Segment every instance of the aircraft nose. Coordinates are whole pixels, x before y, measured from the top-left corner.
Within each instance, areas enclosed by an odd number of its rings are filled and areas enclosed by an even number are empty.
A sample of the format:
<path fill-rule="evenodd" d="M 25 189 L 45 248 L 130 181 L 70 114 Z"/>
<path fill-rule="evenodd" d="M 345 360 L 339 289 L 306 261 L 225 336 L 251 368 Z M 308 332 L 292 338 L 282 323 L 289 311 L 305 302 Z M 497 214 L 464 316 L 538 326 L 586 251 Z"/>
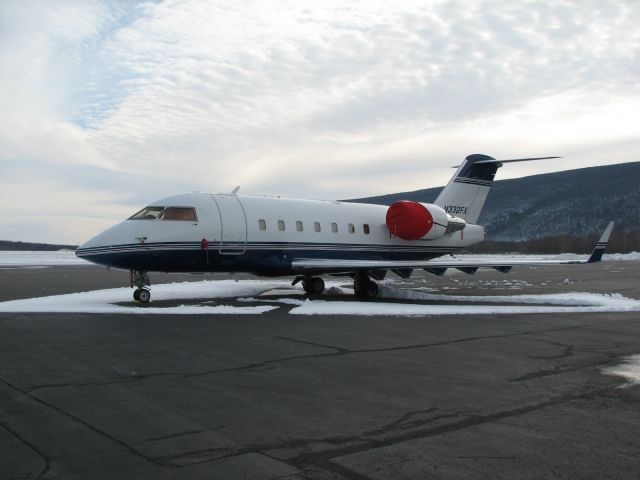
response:
<path fill-rule="evenodd" d="M 123 222 L 122 222 L 96 235 L 78 247 L 75 252 L 76 256 L 97 264 L 106 265 L 112 265 L 113 254 L 120 250 L 122 244 L 131 243 L 127 234 L 126 236 L 127 229 Z"/>

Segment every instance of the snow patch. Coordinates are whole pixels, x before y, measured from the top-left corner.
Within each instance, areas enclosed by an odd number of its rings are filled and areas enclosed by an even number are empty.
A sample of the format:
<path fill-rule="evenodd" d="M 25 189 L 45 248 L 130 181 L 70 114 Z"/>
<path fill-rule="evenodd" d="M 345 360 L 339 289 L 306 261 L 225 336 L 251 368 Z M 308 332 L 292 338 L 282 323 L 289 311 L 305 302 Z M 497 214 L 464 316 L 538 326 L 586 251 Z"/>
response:
<path fill-rule="evenodd" d="M 345 295 L 346 291 L 342 288 L 337 286 L 332 286 L 326 290 L 325 293 L 331 295 Z"/>
<path fill-rule="evenodd" d="M 305 300 L 289 298 L 269 299 L 250 297 L 237 298 L 237 302 L 250 303 L 260 302 L 265 303 L 274 303 L 288 305 L 301 305 L 305 303 Z"/>
<path fill-rule="evenodd" d="M 640 311 L 640 302 L 617 294 L 610 295 L 579 292 L 558 294 L 498 296 L 468 296 L 433 294 L 411 290 L 400 290 L 384 286 L 380 288 L 379 298 L 445 302 L 509 303 L 521 305 L 471 305 L 407 304 L 375 302 L 350 302 L 313 300 L 291 310 L 291 314 L 310 315 L 380 315 L 403 316 L 505 314 L 614 312 L 625 312 Z"/>
<path fill-rule="evenodd" d="M 602 369 L 603 373 L 611 375 L 618 376 L 625 378 L 631 383 L 636 384 L 640 384 L 640 355 L 632 355 L 632 356 L 625 358 L 622 364 L 615 366 Z"/>
<path fill-rule="evenodd" d="M 154 286 L 152 290 L 152 302 L 146 305 L 126 306 L 116 304 L 131 300 L 132 288 L 119 288 L 10 301 L 0 302 L 0 312 L 36 312 L 59 313 L 63 312 L 94 313 L 182 314 L 251 314 L 262 313 L 279 307 L 273 306 L 246 306 L 241 307 L 225 305 L 182 305 L 174 307 L 152 307 L 154 301 L 223 298 L 244 295 L 258 295 L 264 291 L 280 287 L 287 284 L 286 282 L 279 283 L 271 281 L 251 280 L 239 281 L 229 280 L 171 283 Z"/>

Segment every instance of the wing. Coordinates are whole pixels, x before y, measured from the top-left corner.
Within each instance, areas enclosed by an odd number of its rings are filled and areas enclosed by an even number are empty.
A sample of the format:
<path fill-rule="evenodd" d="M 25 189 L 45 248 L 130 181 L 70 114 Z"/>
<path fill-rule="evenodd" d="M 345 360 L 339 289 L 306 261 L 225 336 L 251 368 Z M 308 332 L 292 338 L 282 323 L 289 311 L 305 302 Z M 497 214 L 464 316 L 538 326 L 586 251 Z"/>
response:
<path fill-rule="evenodd" d="M 531 260 L 523 259 L 487 260 L 480 259 L 474 260 L 461 260 L 453 259 L 445 261 L 441 260 L 415 261 L 377 260 L 308 259 L 302 258 L 293 260 L 292 265 L 293 269 L 301 273 L 346 273 L 363 270 L 372 271 L 392 270 L 402 277 L 410 277 L 412 269 L 423 269 L 436 275 L 442 275 L 451 267 L 470 274 L 474 273 L 480 268 L 492 268 L 507 274 L 513 266 L 530 266 L 568 264 L 582 264 L 600 262 L 615 222 L 610 222 L 589 257 L 577 260 Z"/>

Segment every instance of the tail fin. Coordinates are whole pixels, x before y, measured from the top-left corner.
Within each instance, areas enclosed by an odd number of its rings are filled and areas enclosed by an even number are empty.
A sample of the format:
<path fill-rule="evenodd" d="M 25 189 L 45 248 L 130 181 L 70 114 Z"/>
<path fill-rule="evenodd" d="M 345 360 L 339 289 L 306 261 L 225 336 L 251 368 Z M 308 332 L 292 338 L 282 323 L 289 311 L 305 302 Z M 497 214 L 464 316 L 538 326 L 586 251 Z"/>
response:
<path fill-rule="evenodd" d="M 481 154 L 473 154 L 468 156 L 434 202 L 435 205 L 439 206 L 452 215 L 462 218 L 468 223 L 476 223 L 484 206 L 496 173 L 503 163 L 556 158 L 561 157 L 546 157 L 503 160 L 497 160 L 489 156 Z"/>
<path fill-rule="evenodd" d="M 602 257 L 604 253 L 612 230 L 614 225 L 614 221 L 610 221 L 600 238 L 587 262 L 588 263 L 593 263 L 601 261 Z"/>

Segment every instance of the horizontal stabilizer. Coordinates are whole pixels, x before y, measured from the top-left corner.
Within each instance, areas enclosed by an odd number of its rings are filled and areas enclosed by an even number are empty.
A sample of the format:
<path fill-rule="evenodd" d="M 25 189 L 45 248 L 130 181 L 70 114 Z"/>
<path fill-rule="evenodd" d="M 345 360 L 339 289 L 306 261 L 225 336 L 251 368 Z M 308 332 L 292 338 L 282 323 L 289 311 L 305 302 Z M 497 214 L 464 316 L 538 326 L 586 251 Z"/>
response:
<path fill-rule="evenodd" d="M 541 160 L 552 159 L 563 158 L 559 156 L 551 156 L 549 157 L 539 157 L 527 158 L 515 159 L 499 160 L 493 159 L 481 160 L 474 163 L 478 164 L 497 164 L 517 162 L 528 161 Z"/>

